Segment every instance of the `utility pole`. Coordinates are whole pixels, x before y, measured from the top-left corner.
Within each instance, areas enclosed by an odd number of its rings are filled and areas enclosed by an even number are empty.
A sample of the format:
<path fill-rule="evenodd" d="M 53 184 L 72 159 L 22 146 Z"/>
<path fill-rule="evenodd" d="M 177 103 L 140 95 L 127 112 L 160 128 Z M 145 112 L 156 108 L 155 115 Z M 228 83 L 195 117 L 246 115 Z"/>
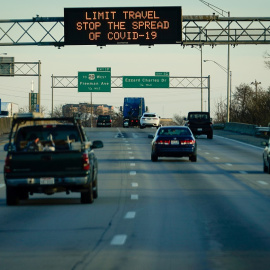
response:
<path fill-rule="evenodd" d="M 251 82 L 252 85 L 255 85 L 255 91 L 256 95 L 255 96 L 257 101 L 257 97 L 258 85 L 262 83 L 261 82 L 257 82 L 256 78 L 255 81 L 256 82 Z"/>

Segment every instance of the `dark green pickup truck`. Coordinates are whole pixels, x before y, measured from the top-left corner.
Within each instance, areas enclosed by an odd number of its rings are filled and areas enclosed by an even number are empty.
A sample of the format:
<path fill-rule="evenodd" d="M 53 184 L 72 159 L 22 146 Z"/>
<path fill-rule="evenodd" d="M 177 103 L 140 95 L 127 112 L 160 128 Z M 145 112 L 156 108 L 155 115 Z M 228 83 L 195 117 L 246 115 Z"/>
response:
<path fill-rule="evenodd" d="M 7 205 L 17 205 L 19 201 L 28 199 L 31 194 L 36 193 L 53 194 L 57 192 L 81 192 L 81 203 L 92 203 L 98 196 L 98 185 L 97 181 L 98 165 L 93 149 L 103 147 L 102 141 L 88 141 L 83 128 L 78 120 L 74 118 L 44 118 L 31 114 L 19 114 L 14 116 L 11 131 L 9 137 L 9 143 L 3 147 L 7 153 L 4 168 L 4 176 L 6 187 L 6 199 Z"/>

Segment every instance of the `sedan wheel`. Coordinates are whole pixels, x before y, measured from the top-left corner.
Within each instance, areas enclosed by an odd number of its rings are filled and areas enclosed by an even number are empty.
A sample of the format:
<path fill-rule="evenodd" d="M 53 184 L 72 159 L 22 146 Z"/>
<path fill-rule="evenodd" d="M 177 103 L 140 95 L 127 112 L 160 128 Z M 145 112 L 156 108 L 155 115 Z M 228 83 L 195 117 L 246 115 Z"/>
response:
<path fill-rule="evenodd" d="M 151 155 L 151 160 L 154 162 L 158 161 L 158 157 L 157 154 L 153 153 Z"/>
<path fill-rule="evenodd" d="M 263 158 L 263 170 L 266 174 L 268 172 L 268 168 L 265 163 L 265 160 Z"/>
<path fill-rule="evenodd" d="M 189 157 L 189 160 L 192 162 L 196 162 L 197 160 L 197 155 L 193 155 Z"/>

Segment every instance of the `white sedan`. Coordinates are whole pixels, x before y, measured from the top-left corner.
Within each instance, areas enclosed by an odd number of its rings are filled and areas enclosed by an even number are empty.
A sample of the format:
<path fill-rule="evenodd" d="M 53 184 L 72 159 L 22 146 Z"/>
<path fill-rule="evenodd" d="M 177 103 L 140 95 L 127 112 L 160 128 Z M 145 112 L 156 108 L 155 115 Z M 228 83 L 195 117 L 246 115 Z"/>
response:
<path fill-rule="evenodd" d="M 144 113 L 140 119 L 140 128 L 150 127 L 154 127 L 159 128 L 160 126 L 160 117 L 155 113 L 150 113 L 146 112 L 148 113 Z"/>

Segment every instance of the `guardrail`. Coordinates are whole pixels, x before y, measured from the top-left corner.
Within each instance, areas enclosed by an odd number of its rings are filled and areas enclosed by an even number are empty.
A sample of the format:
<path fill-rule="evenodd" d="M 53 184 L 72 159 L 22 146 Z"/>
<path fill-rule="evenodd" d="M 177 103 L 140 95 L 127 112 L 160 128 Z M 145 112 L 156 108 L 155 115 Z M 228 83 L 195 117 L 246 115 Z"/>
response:
<path fill-rule="evenodd" d="M 220 124 L 216 124 L 214 125 L 214 129 L 221 129 L 223 128 L 225 130 L 234 132 L 246 135 L 256 136 L 263 137 L 268 137 L 270 134 L 270 127 L 260 127 L 256 125 L 247 124 L 241 123 L 237 123 L 229 122 L 231 123 Z"/>

